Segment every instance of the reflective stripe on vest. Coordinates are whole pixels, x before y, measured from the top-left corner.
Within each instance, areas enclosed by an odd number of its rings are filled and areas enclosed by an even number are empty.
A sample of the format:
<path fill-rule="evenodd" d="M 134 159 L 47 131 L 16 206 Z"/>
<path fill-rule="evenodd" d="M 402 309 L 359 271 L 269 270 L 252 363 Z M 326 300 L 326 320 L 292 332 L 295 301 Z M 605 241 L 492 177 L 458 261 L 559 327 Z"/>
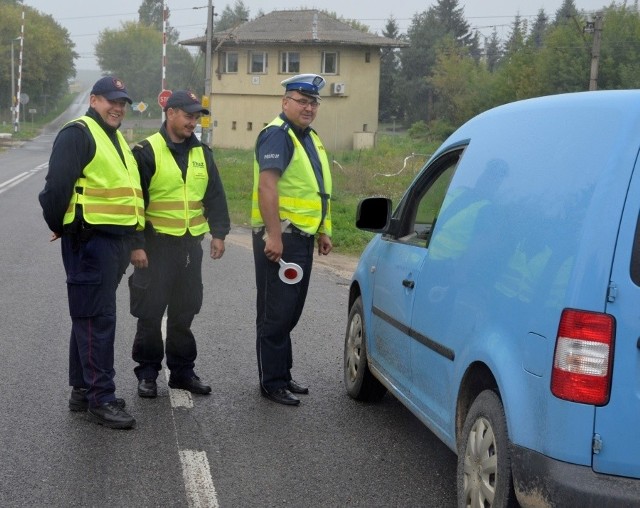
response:
<path fill-rule="evenodd" d="M 149 204 L 146 210 L 146 219 L 151 222 L 155 230 L 161 233 L 176 236 L 183 236 L 187 231 L 195 237 L 209 232 L 209 227 L 203 212 L 202 200 L 206 191 L 208 183 L 208 174 L 203 149 L 200 145 L 189 150 L 186 177 L 186 183 L 183 179 L 182 173 L 164 139 L 159 132 L 147 138 L 153 150 L 156 163 L 156 170 L 149 187 Z"/>
<path fill-rule="evenodd" d="M 324 233 L 331 236 L 332 232 L 331 211 L 331 199 L 327 199 L 327 210 L 324 220 L 321 225 L 322 215 L 322 199 L 319 194 L 320 190 L 311 162 L 303 146 L 291 128 L 286 129 L 294 144 L 294 151 L 291 161 L 277 183 L 279 199 L 279 212 L 281 220 L 288 219 L 299 229 L 309 234 Z M 332 188 L 332 182 L 327 154 L 321 141 L 315 132 L 311 130 L 310 135 L 319 157 L 322 169 L 325 191 L 327 195 L 331 196 Z M 258 196 L 259 165 L 254 153 L 254 182 L 252 198 L 252 210 L 251 219 L 253 228 L 265 225 L 259 209 Z M 273 126 L 281 127 L 285 122 L 278 116 L 266 128 Z"/>
<path fill-rule="evenodd" d="M 96 121 L 86 115 L 72 122 L 83 122 L 87 127 L 96 144 L 96 152 L 93 158 L 83 169 L 83 176 L 76 181 L 71 199 L 63 220 L 63 224 L 70 224 L 75 220 L 76 204 L 81 206 L 84 220 L 89 224 L 100 225 L 136 226 L 138 230 L 144 229 L 144 203 L 137 164 L 126 141 L 120 132 L 116 130 L 116 135 L 125 160 L 124 164 L 112 141 Z"/>

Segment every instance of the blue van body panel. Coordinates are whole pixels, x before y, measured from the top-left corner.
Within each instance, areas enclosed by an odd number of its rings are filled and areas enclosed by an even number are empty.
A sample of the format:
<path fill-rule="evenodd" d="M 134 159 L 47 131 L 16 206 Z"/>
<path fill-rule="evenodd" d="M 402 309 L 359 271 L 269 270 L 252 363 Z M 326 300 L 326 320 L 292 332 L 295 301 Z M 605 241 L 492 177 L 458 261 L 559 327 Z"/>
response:
<path fill-rule="evenodd" d="M 423 173 L 454 146 L 465 146 L 446 196 L 479 196 L 481 209 L 467 244 L 455 252 L 446 250 L 446 223 L 455 218 L 456 208 L 443 206 L 422 259 L 415 249 L 385 235 L 377 235 L 366 248 L 352 279 L 362 293 L 367 335 L 367 353 L 373 371 L 393 393 L 453 450 L 457 451 L 459 395 L 468 372 L 480 366 L 491 374 L 503 403 L 510 441 L 521 457 L 532 453 L 559 468 L 564 463 L 596 472 L 640 478 L 640 440 L 637 431 L 640 425 L 640 328 L 640 288 L 630 280 L 629 266 L 640 201 L 640 181 L 632 188 L 634 197 L 625 205 L 640 147 L 640 90 L 567 94 L 518 102 L 485 112 L 458 129 L 426 163 Z M 550 385 L 555 344 L 561 312 L 566 308 L 611 313 L 618 321 L 619 334 L 616 338 L 612 397 L 608 409 L 561 400 L 552 395 Z M 416 260 L 410 271 L 416 288 L 401 300 L 392 300 L 387 286 L 394 282 L 377 271 L 378 266 L 405 265 L 411 255 Z M 395 339 L 373 328 L 380 307 L 388 314 L 386 325 L 394 329 Z M 626 289 L 609 303 L 611 279 Z M 593 448 L 594 434 L 604 433 L 602 450 L 594 457 Z M 620 432 L 624 439 L 613 440 L 616 429 L 625 427 L 620 416 L 634 423 Z M 394 347 L 402 347 L 402 356 L 391 359 Z M 526 466 L 514 464 L 514 474 L 525 472 Z M 616 391 L 617 384 L 627 382 L 630 387 Z M 561 487 L 569 493 L 571 484 Z"/>
<path fill-rule="evenodd" d="M 628 192 L 618 238 L 611 277 L 612 284 L 615 289 L 608 301 L 606 311 L 616 318 L 616 337 L 611 395 L 608 405 L 596 409 L 595 431 L 601 442 L 600 452 L 594 455 L 593 466 L 594 471 L 640 478 L 640 440 L 638 436 L 640 424 L 640 293 L 638 270 L 638 239 L 634 239 L 635 235 L 622 233 L 636 230 L 640 205 L 640 174 L 637 163 Z M 635 273 L 633 281 L 629 269 L 635 264 Z M 631 256 L 635 251 L 636 259 Z"/>

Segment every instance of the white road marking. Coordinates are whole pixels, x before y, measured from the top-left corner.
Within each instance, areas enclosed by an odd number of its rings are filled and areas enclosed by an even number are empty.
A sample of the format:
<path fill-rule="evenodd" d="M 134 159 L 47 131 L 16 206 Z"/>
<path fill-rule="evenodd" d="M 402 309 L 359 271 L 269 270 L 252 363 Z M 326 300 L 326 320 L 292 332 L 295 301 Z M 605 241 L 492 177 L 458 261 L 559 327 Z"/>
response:
<path fill-rule="evenodd" d="M 187 450 L 181 450 L 180 442 L 174 412 L 175 408 L 180 407 L 189 409 L 193 407 L 193 400 L 189 391 L 169 388 L 173 424 L 179 453 L 188 505 L 189 508 L 219 508 L 216 491 L 212 479 L 207 455 L 205 451 Z M 161 326 L 163 340 L 166 344 L 166 326 L 167 318 L 165 314 Z M 165 377 L 168 382 L 169 370 L 165 367 Z"/>
<path fill-rule="evenodd" d="M 0 194 L 19 184 L 35 174 L 36 173 L 45 168 L 48 167 L 48 163 L 44 163 L 31 170 L 22 173 L 4 182 L 0 182 Z"/>
<path fill-rule="evenodd" d="M 179 451 L 182 467 L 188 504 L 189 508 L 219 508 L 216 491 L 211 478 L 209 463 L 205 452 L 201 452 L 189 450 Z"/>

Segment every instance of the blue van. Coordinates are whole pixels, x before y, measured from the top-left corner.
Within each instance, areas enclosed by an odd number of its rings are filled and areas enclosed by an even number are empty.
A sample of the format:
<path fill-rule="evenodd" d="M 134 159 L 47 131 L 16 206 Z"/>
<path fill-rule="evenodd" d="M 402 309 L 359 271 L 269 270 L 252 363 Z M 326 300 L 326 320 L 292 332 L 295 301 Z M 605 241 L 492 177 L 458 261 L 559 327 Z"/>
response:
<path fill-rule="evenodd" d="M 615 507 L 640 506 L 640 102 L 640 91 L 608 91 L 559 95 L 516 102 L 487 111 L 466 123 L 447 139 L 421 170 L 393 212 L 388 198 L 369 198 L 359 203 L 357 227 L 378 233 L 364 251 L 351 282 L 344 354 L 344 380 L 350 397 L 375 402 L 389 390 L 458 456 L 457 493 L 460 507 L 546 506 Z"/>

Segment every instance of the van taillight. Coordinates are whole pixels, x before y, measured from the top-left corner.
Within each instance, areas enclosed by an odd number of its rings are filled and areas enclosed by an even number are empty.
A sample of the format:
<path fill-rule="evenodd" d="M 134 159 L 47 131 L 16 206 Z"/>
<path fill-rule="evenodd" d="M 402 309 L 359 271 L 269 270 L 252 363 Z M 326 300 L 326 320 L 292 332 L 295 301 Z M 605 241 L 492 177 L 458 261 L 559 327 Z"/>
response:
<path fill-rule="evenodd" d="M 613 353 L 615 326 L 614 318 L 607 314 L 569 309 L 564 309 L 560 321 L 556 343 L 551 381 L 551 391 L 556 397 L 570 401 L 601 406 L 609 401 Z"/>

